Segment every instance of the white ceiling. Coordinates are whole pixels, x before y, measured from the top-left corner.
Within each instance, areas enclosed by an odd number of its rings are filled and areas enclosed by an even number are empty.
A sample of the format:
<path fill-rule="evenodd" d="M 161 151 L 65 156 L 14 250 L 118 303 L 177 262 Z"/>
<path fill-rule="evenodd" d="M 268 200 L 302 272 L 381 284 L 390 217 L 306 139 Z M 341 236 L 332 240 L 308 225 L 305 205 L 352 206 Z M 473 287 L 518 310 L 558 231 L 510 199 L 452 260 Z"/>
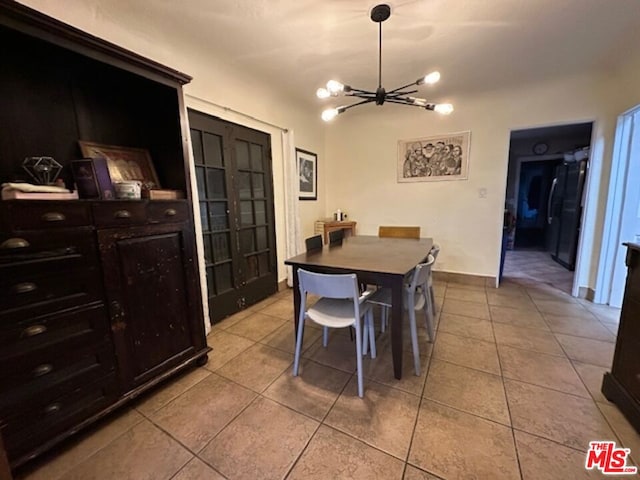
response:
<path fill-rule="evenodd" d="M 421 95 L 432 101 L 443 101 L 459 92 L 477 91 L 536 81 L 558 75 L 612 69 L 629 57 L 640 55 L 640 0 L 390 0 L 392 15 L 383 25 L 383 86 L 388 90 L 409 82 L 435 69 L 442 73 L 442 81 L 434 87 L 420 87 Z M 92 3 L 94 15 L 109 17 L 125 28 L 151 33 L 163 32 L 167 41 L 203 49 L 206 53 L 220 57 L 233 66 L 282 87 L 303 101 L 315 102 L 315 90 L 332 77 L 357 88 L 372 89 L 377 88 L 378 25 L 370 20 L 369 11 L 379 2 L 348 0 L 83 0 L 84 7 Z"/>

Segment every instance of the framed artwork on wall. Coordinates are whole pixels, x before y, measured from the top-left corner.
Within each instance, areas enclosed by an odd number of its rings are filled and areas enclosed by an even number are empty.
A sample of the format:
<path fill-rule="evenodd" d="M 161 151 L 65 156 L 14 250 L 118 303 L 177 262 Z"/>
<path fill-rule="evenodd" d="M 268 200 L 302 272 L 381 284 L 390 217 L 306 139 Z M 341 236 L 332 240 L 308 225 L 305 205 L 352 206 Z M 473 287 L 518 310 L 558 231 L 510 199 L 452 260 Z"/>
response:
<path fill-rule="evenodd" d="M 299 182 L 299 200 L 317 200 L 317 155 L 311 152 L 296 148 L 296 159 L 298 168 Z"/>
<path fill-rule="evenodd" d="M 465 132 L 446 134 L 409 140 L 399 140 L 398 145 L 397 176 L 397 182 L 415 182 L 453 180 L 468 180 L 469 159 L 470 131 Z"/>

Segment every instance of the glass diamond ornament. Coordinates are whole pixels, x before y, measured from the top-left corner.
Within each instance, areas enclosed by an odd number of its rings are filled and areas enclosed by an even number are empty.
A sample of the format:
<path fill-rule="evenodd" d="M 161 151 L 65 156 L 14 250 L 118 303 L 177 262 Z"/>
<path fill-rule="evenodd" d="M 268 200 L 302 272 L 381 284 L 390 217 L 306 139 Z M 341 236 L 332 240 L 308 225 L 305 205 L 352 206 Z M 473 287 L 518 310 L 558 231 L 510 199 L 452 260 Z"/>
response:
<path fill-rule="evenodd" d="M 23 168 L 37 184 L 44 185 L 53 185 L 63 167 L 51 157 L 27 157 L 22 164 Z"/>

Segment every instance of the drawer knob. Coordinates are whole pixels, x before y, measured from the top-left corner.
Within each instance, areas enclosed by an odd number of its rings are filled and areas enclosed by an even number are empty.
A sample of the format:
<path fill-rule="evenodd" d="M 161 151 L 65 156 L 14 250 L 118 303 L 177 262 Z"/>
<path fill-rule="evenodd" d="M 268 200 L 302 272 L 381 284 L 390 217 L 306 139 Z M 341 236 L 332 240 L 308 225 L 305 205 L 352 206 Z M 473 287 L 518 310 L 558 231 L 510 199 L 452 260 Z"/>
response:
<path fill-rule="evenodd" d="M 45 221 L 48 222 L 56 222 L 63 221 L 67 218 L 64 214 L 57 212 L 50 212 L 43 214 L 41 218 Z"/>
<path fill-rule="evenodd" d="M 15 249 L 30 247 L 30 243 L 26 240 L 22 238 L 9 238 L 0 244 L 0 249 L 6 249 L 4 250 Z"/>
<path fill-rule="evenodd" d="M 31 337 L 39 335 L 47 331 L 47 327 L 44 325 L 33 325 L 28 327 L 23 330 L 22 336 L 29 337 Z"/>
<path fill-rule="evenodd" d="M 39 377 L 45 375 L 49 373 L 53 370 L 53 365 L 49 364 L 43 364 L 38 366 L 32 371 L 32 375 L 35 377 Z"/>
<path fill-rule="evenodd" d="M 114 213 L 114 217 L 120 219 L 132 218 L 131 217 L 131 213 L 127 210 L 119 210 Z"/>
<path fill-rule="evenodd" d="M 15 285 L 12 287 L 12 291 L 16 294 L 23 294 L 32 292 L 36 290 L 38 286 L 34 283 L 30 282 L 24 282 Z"/>
<path fill-rule="evenodd" d="M 170 217 L 175 216 L 177 215 L 177 211 L 175 209 L 171 208 L 167 209 L 164 211 L 165 216 Z"/>
<path fill-rule="evenodd" d="M 53 403 L 49 405 L 48 405 L 44 408 L 44 412 L 47 414 L 53 414 L 58 412 L 61 408 L 61 404 L 59 403 Z"/>

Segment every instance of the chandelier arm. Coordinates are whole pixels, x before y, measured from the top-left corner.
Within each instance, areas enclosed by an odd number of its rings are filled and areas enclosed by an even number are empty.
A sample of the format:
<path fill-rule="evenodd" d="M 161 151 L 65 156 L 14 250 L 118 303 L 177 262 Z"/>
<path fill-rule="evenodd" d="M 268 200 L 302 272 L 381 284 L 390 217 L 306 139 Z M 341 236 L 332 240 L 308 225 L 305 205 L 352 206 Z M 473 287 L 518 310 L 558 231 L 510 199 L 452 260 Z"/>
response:
<path fill-rule="evenodd" d="M 344 108 L 343 111 L 345 111 L 353 107 L 368 103 L 375 101 L 375 98 L 370 98 L 372 99 L 367 99 L 360 102 L 359 102 L 349 105 L 342 107 Z"/>
<path fill-rule="evenodd" d="M 425 108 L 425 106 L 423 105 L 419 105 L 415 104 L 407 99 L 395 99 L 391 98 L 393 99 L 387 99 L 386 101 L 390 103 L 394 103 L 403 105 L 412 106 L 423 108 Z"/>
<path fill-rule="evenodd" d="M 413 90 L 409 91 L 405 91 L 386 93 L 387 97 L 396 98 L 400 97 L 400 96 L 413 94 L 418 92 L 418 90 Z"/>
<path fill-rule="evenodd" d="M 403 86 L 396 88 L 386 93 L 388 93 L 388 94 L 397 92 L 404 89 L 418 84 L 414 81 L 415 82 L 412 82 Z"/>
<path fill-rule="evenodd" d="M 361 89 L 351 88 L 350 92 L 345 94 L 346 95 L 352 94 L 351 92 L 356 92 L 356 94 L 368 94 L 375 95 L 375 92 L 370 91 Z"/>

